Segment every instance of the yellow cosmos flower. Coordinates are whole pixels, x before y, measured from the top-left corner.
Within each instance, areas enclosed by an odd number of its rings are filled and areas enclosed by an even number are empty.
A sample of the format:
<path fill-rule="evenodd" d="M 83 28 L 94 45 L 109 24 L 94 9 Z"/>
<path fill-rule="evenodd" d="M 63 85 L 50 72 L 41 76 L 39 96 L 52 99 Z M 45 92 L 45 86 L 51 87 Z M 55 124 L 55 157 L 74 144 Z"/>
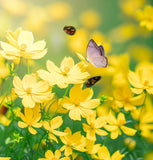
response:
<path fill-rule="evenodd" d="M 107 148 L 108 147 L 102 146 L 98 151 L 98 156 L 95 156 L 93 157 L 99 160 L 121 160 L 125 155 L 124 154 L 120 154 L 120 153 L 121 152 L 117 151 L 114 153 L 113 154 L 111 157 L 110 154 Z"/>
<path fill-rule="evenodd" d="M 85 150 L 85 139 L 80 133 L 80 131 L 76 132 L 73 135 L 72 133 L 70 129 L 70 128 L 67 127 L 64 131 L 64 132 L 68 134 L 64 136 L 62 136 L 60 137 L 61 141 L 65 144 L 60 150 L 62 151 L 65 150 L 64 153 L 65 157 L 66 156 L 72 155 L 73 151 L 73 149 L 77 150 L 78 151 L 84 152 Z"/>
<path fill-rule="evenodd" d="M 83 124 L 83 130 L 87 133 L 86 138 L 90 140 L 96 141 L 96 136 L 95 134 L 102 136 L 106 136 L 108 133 L 105 131 L 101 129 L 99 129 L 103 127 L 107 124 L 106 123 L 104 115 L 103 117 L 98 117 L 96 120 L 96 113 L 93 113 L 93 114 L 86 117 L 86 118 L 88 125 L 84 123 Z"/>
<path fill-rule="evenodd" d="M 132 17 L 134 16 L 137 10 L 144 6 L 145 2 L 145 0 L 133 0 L 135 1 L 131 0 L 123 0 L 125 1 L 120 0 L 119 2 L 121 2 L 119 4 L 124 13 L 129 16 Z"/>
<path fill-rule="evenodd" d="M 151 98 L 147 96 L 145 102 L 145 106 L 143 107 L 137 108 L 139 109 L 132 111 L 134 112 L 131 112 L 132 117 L 139 122 L 137 126 L 136 127 L 137 129 L 141 131 L 141 135 L 145 138 L 150 142 L 153 143 L 153 118 L 152 114 L 153 116 L 152 100 Z"/>
<path fill-rule="evenodd" d="M 140 66 L 138 67 L 137 67 L 135 72 L 130 71 L 128 75 L 128 77 L 130 84 L 135 88 L 131 88 L 132 92 L 136 94 L 141 94 L 144 90 L 150 94 L 153 94 L 153 67 L 149 66 Z"/>
<path fill-rule="evenodd" d="M 85 118 L 86 117 L 94 112 L 92 109 L 96 108 L 100 103 L 100 100 L 98 99 L 91 99 L 93 95 L 93 91 L 92 88 L 87 88 L 83 90 L 82 89 L 82 85 L 74 85 L 76 86 L 72 87 L 69 93 L 69 97 L 65 97 L 62 103 L 62 105 L 65 109 L 69 110 L 69 117 L 74 120 L 78 120 L 81 121 L 81 116 Z"/>
<path fill-rule="evenodd" d="M 113 107 L 117 107 L 119 108 L 124 107 L 124 110 L 127 111 L 131 111 L 136 109 L 136 106 L 141 105 L 144 103 L 145 95 L 144 93 L 141 94 L 137 96 L 134 96 L 134 95 L 131 90 L 129 86 L 123 86 L 119 88 L 114 90 L 114 94 L 115 100 L 113 104 Z"/>
<path fill-rule="evenodd" d="M 40 78 L 48 82 L 49 82 L 50 85 L 54 85 L 56 84 L 61 88 L 65 88 L 69 85 L 67 84 L 77 84 L 84 83 L 85 79 L 89 76 L 88 72 L 84 72 L 85 68 L 85 66 L 83 62 L 77 63 L 75 66 L 73 59 L 70 57 L 65 57 L 61 63 L 60 68 L 57 67 L 52 61 L 48 60 L 47 63 L 47 67 L 48 71 L 42 70 L 38 70 L 37 72 Z"/>
<path fill-rule="evenodd" d="M 51 94 L 51 89 L 48 84 L 49 83 L 42 81 L 38 81 L 37 83 L 37 76 L 34 74 L 30 74 L 32 75 L 25 75 L 22 80 L 19 77 L 15 76 L 13 80 L 13 84 L 15 88 L 14 89 L 15 93 L 21 98 L 22 98 L 22 103 L 24 107 L 28 107 L 32 108 L 34 107 L 36 103 L 43 103 L 44 101 L 52 99 L 54 94 L 52 92 Z"/>
<path fill-rule="evenodd" d="M 62 125 L 63 121 L 61 116 L 58 116 L 49 121 L 43 121 L 42 123 L 44 128 L 49 131 L 49 137 L 52 141 L 52 139 L 58 143 L 58 142 L 57 138 L 53 135 L 62 136 L 66 135 L 66 133 L 60 131 L 54 130 L 58 128 Z"/>
<path fill-rule="evenodd" d="M 149 31 L 153 30 L 153 7 L 151 5 L 147 5 L 144 7 L 144 11 L 140 11 L 142 10 L 137 11 L 137 18 L 140 22 L 140 26 L 145 26 Z"/>
<path fill-rule="evenodd" d="M 83 26 L 90 29 L 93 29 L 99 26 L 101 18 L 100 16 L 96 11 L 92 10 L 88 10 L 84 12 L 83 12 L 80 17 L 80 20 Z"/>
<path fill-rule="evenodd" d="M 41 120 L 41 115 L 38 109 L 36 107 L 32 109 L 30 108 L 24 108 L 24 114 L 20 112 L 19 115 L 19 117 L 23 120 L 18 122 L 18 126 L 21 128 L 26 128 L 28 127 L 29 132 L 34 135 L 38 132 L 33 128 L 39 128 L 43 125 L 40 123 L 39 122 L 40 118 Z"/>
<path fill-rule="evenodd" d="M 47 49 L 44 49 L 46 44 L 44 40 L 39 41 L 34 43 L 34 38 L 32 32 L 21 30 L 17 30 L 14 35 L 13 32 L 8 31 L 7 36 L 8 41 L 9 39 L 9 43 L 3 42 L 1 42 L 1 48 L 4 49 L 0 51 L 1 55 L 5 58 L 11 60 L 17 59 L 21 57 L 23 57 L 27 59 L 39 59 L 43 57 L 47 52 Z M 15 34 L 17 33 L 19 33 L 19 34 Z M 13 44 L 15 45 L 12 45 Z"/>
<path fill-rule="evenodd" d="M 123 113 L 119 113 L 117 117 L 117 120 L 116 118 L 112 112 L 111 111 L 106 119 L 108 123 L 109 124 L 104 127 L 104 128 L 112 133 L 110 133 L 111 139 L 116 139 L 120 134 L 121 136 L 121 130 L 126 134 L 130 136 L 136 135 L 135 134 L 137 131 L 134 129 L 124 126 L 126 124 L 126 120 L 124 115 Z"/>
<path fill-rule="evenodd" d="M 68 157 L 59 158 L 61 157 L 61 152 L 58 150 L 55 151 L 55 154 L 52 154 L 54 153 L 50 150 L 47 150 L 45 153 L 45 158 L 40 158 L 37 160 L 70 160 L 70 158 Z"/>

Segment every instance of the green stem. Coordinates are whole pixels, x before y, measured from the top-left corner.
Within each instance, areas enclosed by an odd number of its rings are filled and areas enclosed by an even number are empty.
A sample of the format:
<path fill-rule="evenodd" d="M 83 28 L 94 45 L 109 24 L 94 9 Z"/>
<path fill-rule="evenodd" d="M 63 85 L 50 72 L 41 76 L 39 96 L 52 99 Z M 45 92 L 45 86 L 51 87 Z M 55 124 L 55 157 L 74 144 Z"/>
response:
<path fill-rule="evenodd" d="M 0 107 L 4 101 L 6 97 L 10 91 L 12 87 L 12 78 L 10 84 L 9 82 L 9 87 L 2 100 L 0 104 Z"/>
<path fill-rule="evenodd" d="M 103 143 L 104 146 L 105 144 L 108 140 L 110 138 L 110 134 L 109 133 Z"/>
<path fill-rule="evenodd" d="M 61 106 L 64 99 L 67 94 L 69 87 L 69 85 L 66 90 L 60 103 L 54 114 L 53 114 L 51 118 L 53 118 L 54 117 Z"/>
<path fill-rule="evenodd" d="M 85 153 L 87 160 L 91 160 L 90 159 L 87 152 L 85 152 Z"/>

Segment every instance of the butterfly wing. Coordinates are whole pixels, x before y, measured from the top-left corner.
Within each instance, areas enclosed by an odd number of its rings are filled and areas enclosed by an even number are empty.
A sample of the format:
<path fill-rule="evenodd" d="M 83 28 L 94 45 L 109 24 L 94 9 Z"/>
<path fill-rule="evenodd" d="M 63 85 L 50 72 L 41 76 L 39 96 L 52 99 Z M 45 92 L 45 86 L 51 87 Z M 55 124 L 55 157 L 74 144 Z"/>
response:
<path fill-rule="evenodd" d="M 93 39 L 91 39 L 88 44 L 87 49 L 87 60 L 96 67 L 107 67 L 108 61 L 107 57 L 104 56 L 105 52 L 104 51 L 104 47 L 102 45 L 98 46 L 97 45 Z"/>
<path fill-rule="evenodd" d="M 108 61 L 107 57 L 103 56 L 99 56 L 101 57 L 96 57 L 92 60 L 92 64 L 96 67 L 107 67 Z"/>
<path fill-rule="evenodd" d="M 87 55 L 87 59 L 91 64 L 92 62 L 92 61 L 95 57 L 99 57 L 101 54 L 99 47 L 97 45 L 93 39 L 91 39 L 88 44 L 87 47 L 87 52 L 86 50 Z"/>
<path fill-rule="evenodd" d="M 84 85 L 87 87 L 91 87 L 92 86 L 101 79 L 101 76 L 97 76 L 93 77 L 87 80 L 86 84 Z"/>
<path fill-rule="evenodd" d="M 104 57 L 105 53 L 104 48 L 101 44 L 100 46 L 98 46 L 99 49 L 102 57 L 103 55 Z"/>

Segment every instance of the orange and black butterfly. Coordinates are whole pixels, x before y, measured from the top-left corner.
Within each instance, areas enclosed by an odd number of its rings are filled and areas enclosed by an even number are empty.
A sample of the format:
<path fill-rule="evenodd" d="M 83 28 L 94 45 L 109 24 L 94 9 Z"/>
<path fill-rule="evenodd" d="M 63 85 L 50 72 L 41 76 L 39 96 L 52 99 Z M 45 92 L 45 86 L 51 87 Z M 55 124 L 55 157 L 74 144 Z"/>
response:
<path fill-rule="evenodd" d="M 86 87 L 91 87 L 92 86 L 101 79 L 101 76 L 97 76 L 93 77 L 87 80 L 87 82 L 85 84 Z"/>
<path fill-rule="evenodd" d="M 76 31 L 75 27 L 71 26 L 65 26 L 63 29 L 66 33 L 70 35 L 74 35 Z"/>

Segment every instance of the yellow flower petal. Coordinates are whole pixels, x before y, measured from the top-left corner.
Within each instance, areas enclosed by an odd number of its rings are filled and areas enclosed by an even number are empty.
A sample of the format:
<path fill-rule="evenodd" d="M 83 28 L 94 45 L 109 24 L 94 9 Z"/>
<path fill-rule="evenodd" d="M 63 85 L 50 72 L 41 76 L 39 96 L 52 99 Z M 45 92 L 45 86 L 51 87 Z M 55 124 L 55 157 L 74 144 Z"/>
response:
<path fill-rule="evenodd" d="M 108 147 L 102 146 L 100 150 L 99 148 L 98 155 L 100 159 L 102 159 L 106 160 L 110 160 L 110 154 L 107 148 Z"/>
<path fill-rule="evenodd" d="M 81 113 L 79 108 L 75 107 L 69 111 L 69 117 L 74 120 L 78 120 L 81 121 Z"/>
<path fill-rule="evenodd" d="M 128 77 L 129 81 L 132 85 L 133 86 L 137 88 L 142 88 L 143 86 L 138 76 L 138 74 L 137 76 L 134 72 L 131 71 L 128 73 Z"/>
<path fill-rule="evenodd" d="M 21 48 L 22 46 L 20 45 L 25 44 L 27 46 L 31 45 L 32 44 L 34 40 L 32 32 L 26 31 L 21 31 L 18 37 L 18 43 Z"/>
<path fill-rule="evenodd" d="M 33 128 L 32 127 L 28 127 L 29 132 L 34 135 L 38 132 Z"/>
<path fill-rule="evenodd" d="M 101 129 L 95 129 L 95 133 L 101 136 L 105 136 L 108 135 L 108 132 L 105 131 Z"/>
<path fill-rule="evenodd" d="M 52 129 L 54 129 L 58 128 L 62 125 L 63 121 L 62 117 L 60 116 L 58 116 L 54 118 L 51 120 L 51 125 Z"/>
<path fill-rule="evenodd" d="M 126 134 L 130 136 L 134 136 L 137 131 L 137 130 L 124 126 L 121 126 L 122 131 Z"/>
<path fill-rule="evenodd" d="M 34 108 L 35 104 L 35 103 L 32 99 L 30 95 L 25 95 L 23 99 L 22 98 L 22 103 L 24 107 L 27 107 Z"/>
<path fill-rule="evenodd" d="M 45 157 L 48 159 L 50 159 L 54 157 L 54 155 L 52 151 L 51 150 L 47 150 L 45 153 Z"/>
<path fill-rule="evenodd" d="M 18 124 L 19 127 L 22 128 L 26 128 L 28 125 L 26 123 L 19 121 Z"/>
<path fill-rule="evenodd" d="M 119 134 L 118 130 L 114 130 L 116 131 L 113 131 L 110 133 L 111 139 L 116 139 L 117 138 Z"/>

